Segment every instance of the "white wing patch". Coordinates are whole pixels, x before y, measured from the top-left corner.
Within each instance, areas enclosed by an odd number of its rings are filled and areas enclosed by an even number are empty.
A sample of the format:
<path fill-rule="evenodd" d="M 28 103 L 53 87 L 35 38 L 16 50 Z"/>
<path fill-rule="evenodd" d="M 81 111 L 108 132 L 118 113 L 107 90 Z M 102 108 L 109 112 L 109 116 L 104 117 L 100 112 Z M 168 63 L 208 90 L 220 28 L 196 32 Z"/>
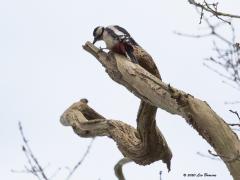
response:
<path fill-rule="evenodd" d="M 112 30 L 113 30 L 116 35 L 121 37 L 122 36 L 127 36 L 122 32 L 118 30 L 118 29 L 111 25 L 111 26 L 106 27 Z"/>

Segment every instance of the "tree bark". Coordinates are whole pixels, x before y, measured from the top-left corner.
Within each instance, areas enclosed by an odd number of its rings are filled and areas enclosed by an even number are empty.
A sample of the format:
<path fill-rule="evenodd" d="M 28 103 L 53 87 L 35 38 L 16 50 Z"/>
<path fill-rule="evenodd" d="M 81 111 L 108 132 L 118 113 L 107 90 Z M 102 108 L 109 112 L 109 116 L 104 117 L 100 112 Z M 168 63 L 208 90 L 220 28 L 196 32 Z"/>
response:
<path fill-rule="evenodd" d="M 221 117 L 217 115 L 205 101 L 200 100 L 189 94 L 170 86 L 148 72 L 140 66 L 132 63 L 127 59 L 120 55 L 101 51 L 89 42 L 88 42 L 82 47 L 95 57 L 105 68 L 111 79 L 124 86 L 131 92 L 144 101 L 152 105 L 160 108 L 172 114 L 176 114 L 181 116 L 213 147 L 216 152 L 226 165 L 234 179 L 239 180 L 240 178 L 240 142 L 237 136 L 225 122 Z M 171 159 L 171 154 L 166 142 L 158 129 L 155 125 L 155 121 L 151 121 L 153 125 L 148 124 L 148 132 L 154 130 L 152 135 L 150 135 L 156 139 L 146 138 L 149 144 L 157 143 L 159 150 L 155 152 L 158 154 L 152 156 L 148 154 L 143 161 L 138 162 L 140 156 L 130 157 L 135 155 L 145 145 L 137 145 L 144 142 L 140 131 L 136 131 L 134 128 L 119 121 L 109 121 L 101 119 L 99 120 L 93 120 L 97 122 L 95 126 L 90 126 L 94 129 L 91 133 L 96 136 L 107 135 L 111 137 L 116 141 L 121 152 L 127 157 L 140 164 L 146 164 L 161 159 L 164 161 Z M 83 127 L 75 123 L 68 123 L 67 119 L 74 119 L 81 111 L 76 111 L 70 118 L 66 118 L 68 113 L 64 113 L 61 119 L 63 124 L 74 126 L 75 132 L 80 133 L 75 129 Z M 152 113 L 148 114 L 144 113 L 141 116 L 144 120 L 143 124 L 148 122 L 147 119 L 153 117 Z M 156 153 L 150 149 L 148 144 L 143 151 L 147 152 Z M 130 140 L 122 143 L 122 138 Z M 92 122 L 82 118 L 84 126 L 85 121 Z M 131 153 L 127 151 L 125 146 L 130 149 Z M 89 124 L 82 129 L 89 128 Z M 79 133 L 82 136 L 88 136 L 85 134 Z M 115 134 L 121 134 L 117 138 Z M 129 137 L 135 140 L 128 139 Z M 150 108 L 146 111 L 149 112 Z"/>
<path fill-rule="evenodd" d="M 108 120 L 91 108 L 87 103 L 88 103 L 86 99 L 81 99 L 80 101 L 75 103 L 68 108 L 63 114 L 60 119 L 61 123 L 66 126 L 72 126 L 75 133 L 82 137 L 86 137 L 107 136 L 112 139 L 116 142 L 119 149 L 125 157 L 129 158 L 136 163 L 141 165 L 145 165 L 150 164 L 155 161 L 160 160 L 167 164 L 168 169 L 170 170 L 170 162 L 172 154 L 168 146 L 166 141 L 158 128 L 157 128 L 155 120 L 155 108 L 151 107 L 150 109 L 148 105 L 144 106 L 141 106 L 141 111 L 144 113 L 139 115 L 140 120 L 139 123 L 141 128 L 137 130 L 133 127 L 121 121 L 115 120 Z M 154 113 L 151 111 L 154 110 Z"/>

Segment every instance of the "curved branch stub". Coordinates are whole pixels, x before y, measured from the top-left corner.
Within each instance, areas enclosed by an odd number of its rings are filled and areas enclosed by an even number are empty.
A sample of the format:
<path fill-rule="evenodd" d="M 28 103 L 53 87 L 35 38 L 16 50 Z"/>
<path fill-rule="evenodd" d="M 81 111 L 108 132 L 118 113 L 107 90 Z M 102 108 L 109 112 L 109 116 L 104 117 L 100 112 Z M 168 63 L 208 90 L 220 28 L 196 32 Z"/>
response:
<path fill-rule="evenodd" d="M 90 107 L 88 105 L 86 101 L 80 100 L 69 107 L 63 114 L 60 119 L 61 123 L 66 126 L 72 126 L 75 133 L 82 137 L 86 137 L 107 136 L 113 139 L 124 156 L 132 160 L 136 163 L 141 165 L 145 165 L 149 164 L 158 160 L 162 160 L 166 164 L 170 171 L 170 162 L 172 155 L 167 143 L 157 127 L 155 125 L 151 127 L 152 134 L 148 134 L 149 137 L 143 141 L 140 134 L 144 134 L 146 132 L 140 132 L 133 127 L 121 121 L 115 120 L 108 120 L 103 117 Z M 144 119 L 139 123 L 145 123 L 150 119 Z"/>

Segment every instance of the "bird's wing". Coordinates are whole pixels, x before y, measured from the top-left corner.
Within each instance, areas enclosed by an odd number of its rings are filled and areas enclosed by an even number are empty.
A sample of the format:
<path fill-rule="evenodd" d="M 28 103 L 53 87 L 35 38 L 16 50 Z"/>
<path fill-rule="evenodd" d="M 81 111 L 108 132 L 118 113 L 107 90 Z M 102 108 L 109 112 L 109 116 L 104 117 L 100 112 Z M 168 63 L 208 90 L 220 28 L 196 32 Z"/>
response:
<path fill-rule="evenodd" d="M 155 76 L 161 80 L 162 80 L 158 69 L 153 59 L 142 47 L 138 46 L 133 46 L 133 50 L 132 52 L 134 56 L 137 60 L 140 66 L 142 67 L 150 73 Z"/>
<path fill-rule="evenodd" d="M 117 25 L 112 26 L 117 29 L 119 31 L 125 34 L 126 36 L 127 34 L 130 38 L 130 33 L 129 35 L 128 31 L 121 27 Z"/>
<path fill-rule="evenodd" d="M 130 33 L 125 29 L 117 25 L 114 25 L 106 27 L 106 29 L 108 32 L 109 33 L 114 37 L 117 39 L 119 39 L 119 40 L 132 45 L 138 45 L 135 40 L 131 37 Z"/>
<path fill-rule="evenodd" d="M 119 39 L 120 35 L 115 32 L 111 27 L 112 26 L 109 26 L 105 28 L 105 31 L 107 31 L 107 33 L 113 37 L 115 39 Z"/>

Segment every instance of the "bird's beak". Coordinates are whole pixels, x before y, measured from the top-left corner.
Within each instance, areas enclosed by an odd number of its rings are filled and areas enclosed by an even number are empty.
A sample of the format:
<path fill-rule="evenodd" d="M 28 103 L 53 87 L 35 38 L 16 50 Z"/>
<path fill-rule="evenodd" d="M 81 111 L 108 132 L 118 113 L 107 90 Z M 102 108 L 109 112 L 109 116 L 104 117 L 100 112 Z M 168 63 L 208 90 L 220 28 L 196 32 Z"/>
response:
<path fill-rule="evenodd" d="M 99 39 L 95 37 L 93 41 L 93 44 L 95 44 L 98 40 Z"/>

